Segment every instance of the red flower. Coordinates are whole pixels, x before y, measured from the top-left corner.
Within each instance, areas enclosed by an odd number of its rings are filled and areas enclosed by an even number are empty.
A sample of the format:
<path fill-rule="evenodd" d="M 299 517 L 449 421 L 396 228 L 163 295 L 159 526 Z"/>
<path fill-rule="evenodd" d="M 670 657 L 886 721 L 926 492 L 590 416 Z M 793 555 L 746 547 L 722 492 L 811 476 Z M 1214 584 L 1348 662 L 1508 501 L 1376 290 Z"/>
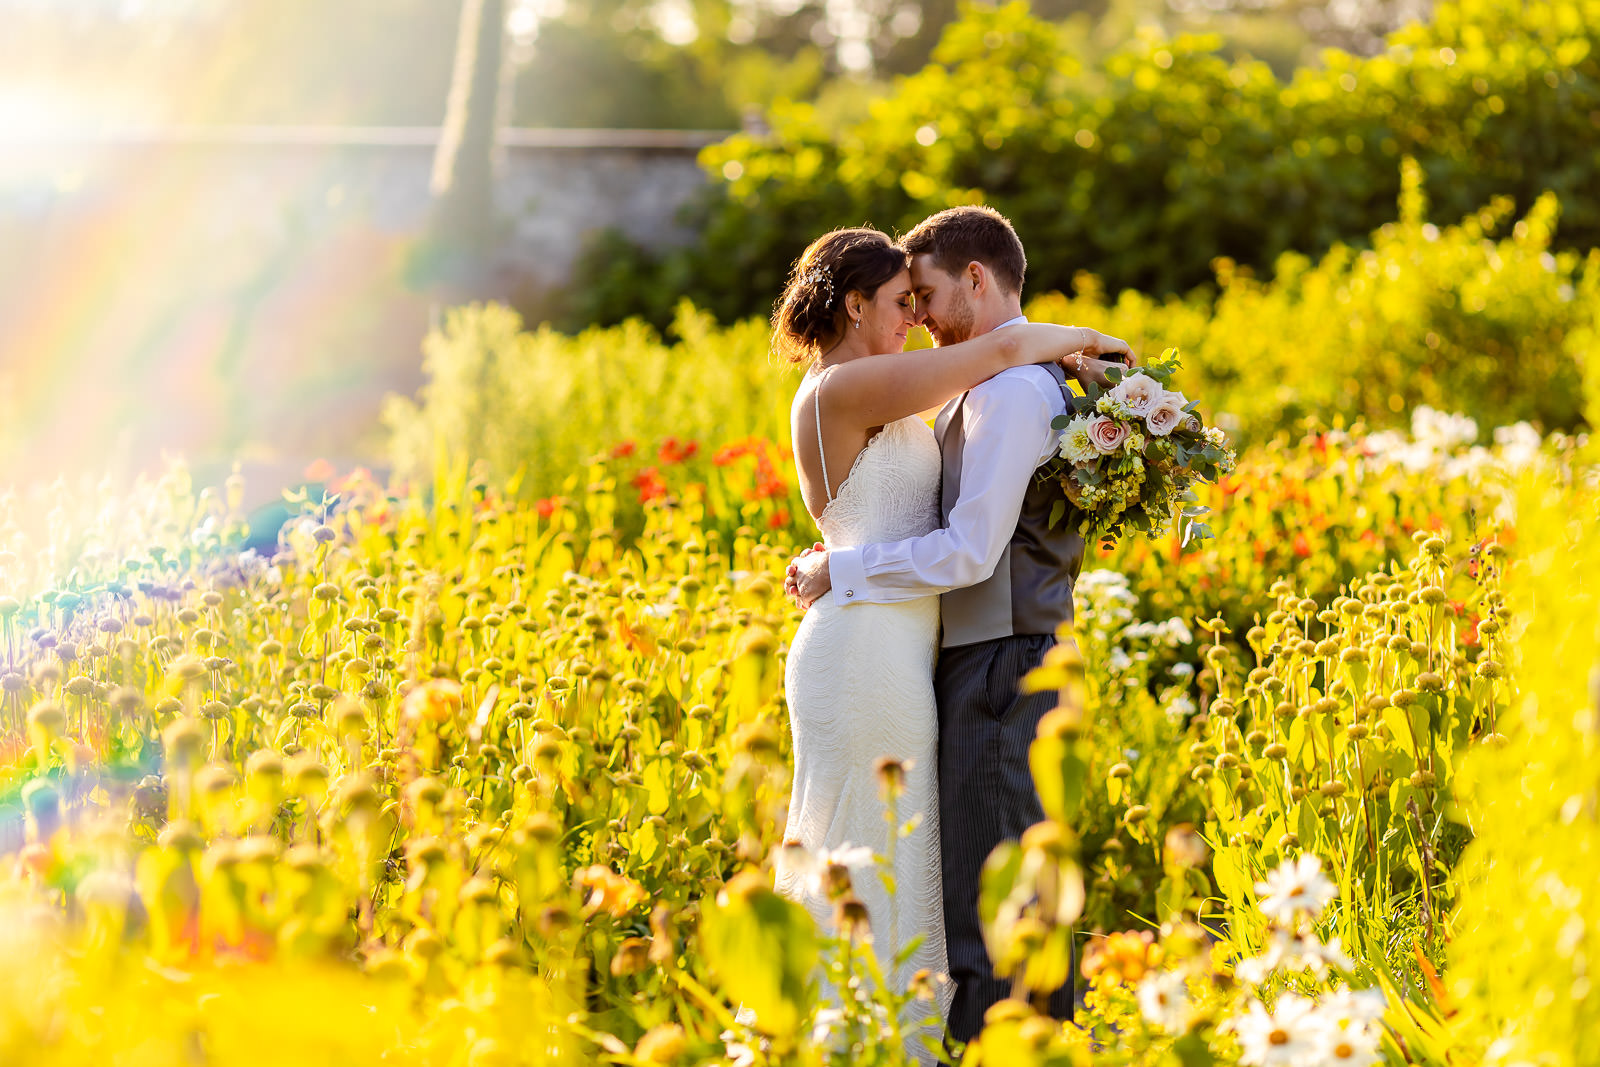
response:
<path fill-rule="evenodd" d="M 1304 533 L 1297 533 L 1293 545 L 1293 551 L 1296 556 L 1302 558 L 1308 558 L 1311 554 L 1311 547 Z"/>
<path fill-rule="evenodd" d="M 778 473 L 769 456 L 764 451 L 757 454 L 756 486 L 745 493 L 747 499 L 754 500 L 773 498 L 788 495 L 788 484 Z"/>
<path fill-rule="evenodd" d="M 534 505 L 536 511 L 540 518 L 549 519 L 561 506 L 561 497 L 553 496 L 536 501 Z"/>
<path fill-rule="evenodd" d="M 666 483 L 654 466 L 642 469 L 632 477 L 631 483 L 638 491 L 641 503 L 647 503 L 665 497 L 667 493 Z"/>
<path fill-rule="evenodd" d="M 674 437 L 667 437 L 658 450 L 658 459 L 661 463 L 672 465 L 683 462 L 697 454 L 699 449 L 698 443 L 692 440 L 681 442 Z"/>
<path fill-rule="evenodd" d="M 779 508 L 768 520 L 767 525 L 768 530 L 780 530 L 787 526 L 791 520 L 791 515 L 788 509 Z"/>
<path fill-rule="evenodd" d="M 633 455 L 637 450 L 637 443 L 631 440 L 625 440 L 613 446 L 609 453 L 609 458 L 614 459 L 623 458 Z"/>
<path fill-rule="evenodd" d="M 712 462 L 719 467 L 724 467 L 752 452 L 756 446 L 758 440 L 753 437 L 723 446 L 714 454 Z"/>

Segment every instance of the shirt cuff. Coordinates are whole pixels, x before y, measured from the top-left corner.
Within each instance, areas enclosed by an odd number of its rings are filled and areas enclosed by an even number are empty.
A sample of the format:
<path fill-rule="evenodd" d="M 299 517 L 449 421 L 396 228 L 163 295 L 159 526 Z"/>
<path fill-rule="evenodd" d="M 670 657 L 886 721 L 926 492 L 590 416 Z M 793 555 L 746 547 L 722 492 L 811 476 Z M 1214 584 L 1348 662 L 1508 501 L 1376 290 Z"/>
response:
<path fill-rule="evenodd" d="M 843 547 L 829 551 L 828 562 L 834 603 L 839 606 L 846 606 L 865 599 L 866 581 L 861 549 L 857 547 Z"/>

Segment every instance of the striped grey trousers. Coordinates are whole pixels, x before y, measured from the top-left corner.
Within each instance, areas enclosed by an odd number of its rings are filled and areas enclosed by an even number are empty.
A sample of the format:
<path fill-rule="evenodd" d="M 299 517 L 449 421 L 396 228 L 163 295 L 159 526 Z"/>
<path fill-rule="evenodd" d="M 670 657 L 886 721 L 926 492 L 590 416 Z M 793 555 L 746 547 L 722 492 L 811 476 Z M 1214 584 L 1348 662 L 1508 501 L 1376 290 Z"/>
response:
<path fill-rule="evenodd" d="M 956 990 L 949 1021 L 950 1036 L 967 1042 L 981 1030 L 986 1009 L 1010 994 L 1012 982 L 994 977 L 977 912 L 981 869 L 990 852 L 1004 840 L 1013 839 L 1044 817 L 1030 771 L 1028 753 L 1040 719 L 1057 704 L 1054 692 L 1021 695 L 1020 681 L 1056 642 L 1054 635 L 1020 635 L 941 649 L 934 680 L 939 722 L 939 793 L 943 887 L 948 960 Z M 1050 1013 L 1059 1019 L 1071 1019 L 1074 981 L 1069 973 L 1068 984 L 1049 998 Z"/>

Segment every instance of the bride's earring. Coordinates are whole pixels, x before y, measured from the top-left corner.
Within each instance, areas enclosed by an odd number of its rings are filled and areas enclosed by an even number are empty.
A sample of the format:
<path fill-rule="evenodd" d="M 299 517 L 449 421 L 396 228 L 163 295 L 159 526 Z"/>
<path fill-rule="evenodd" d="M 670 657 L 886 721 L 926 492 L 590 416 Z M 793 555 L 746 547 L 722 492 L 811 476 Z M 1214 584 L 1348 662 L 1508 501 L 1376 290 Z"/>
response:
<path fill-rule="evenodd" d="M 861 327 L 861 320 L 857 318 L 854 322 L 854 326 L 857 330 Z"/>

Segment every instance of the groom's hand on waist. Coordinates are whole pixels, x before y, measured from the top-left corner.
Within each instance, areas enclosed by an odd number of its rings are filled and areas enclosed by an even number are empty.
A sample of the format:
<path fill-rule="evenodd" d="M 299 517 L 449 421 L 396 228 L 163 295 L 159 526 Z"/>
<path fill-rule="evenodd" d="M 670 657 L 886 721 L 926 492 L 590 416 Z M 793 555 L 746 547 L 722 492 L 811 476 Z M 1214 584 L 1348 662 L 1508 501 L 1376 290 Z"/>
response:
<path fill-rule="evenodd" d="M 831 589 L 831 578 L 828 566 L 828 550 L 819 542 L 791 562 L 787 570 L 784 589 L 800 608 L 807 609 Z"/>

